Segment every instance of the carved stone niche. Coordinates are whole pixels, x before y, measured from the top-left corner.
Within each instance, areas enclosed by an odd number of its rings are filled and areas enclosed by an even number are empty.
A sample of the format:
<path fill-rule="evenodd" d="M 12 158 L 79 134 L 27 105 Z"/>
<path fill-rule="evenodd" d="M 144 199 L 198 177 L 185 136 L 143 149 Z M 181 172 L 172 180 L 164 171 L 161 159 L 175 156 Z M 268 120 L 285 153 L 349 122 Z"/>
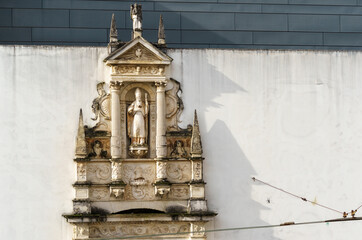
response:
<path fill-rule="evenodd" d="M 156 98 L 155 87 L 150 83 L 125 83 L 120 92 L 121 110 L 121 150 L 123 153 L 123 158 L 127 158 L 129 156 L 134 158 L 155 157 L 155 147 L 156 125 Z M 145 138 L 134 138 L 132 128 L 134 119 L 134 110 L 137 106 L 136 105 L 135 96 L 137 91 L 141 97 L 143 108 L 144 110 L 146 107 L 146 95 L 147 97 L 147 113 L 144 118 Z"/>
<path fill-rule="evenodd" d="M 186 129 L 178 131 L 168 132 L 167 133 L 167 150 L 168 154 L 167 154 L 169 158 L 180 159 L 189 158 L 191 157 L 190 153 L 191 141 L 191 134 L 192 134 L 191 130 Z"/>
<path fill-rule="evenodd" d="M 93 138 L 86 137 L 87 145 L 88 158 L 98 158 L 96 159 L 105 158 L 110 158 L 110 140 L 108 137 L 104 138 L 97 138 L 91 137 Z"/>

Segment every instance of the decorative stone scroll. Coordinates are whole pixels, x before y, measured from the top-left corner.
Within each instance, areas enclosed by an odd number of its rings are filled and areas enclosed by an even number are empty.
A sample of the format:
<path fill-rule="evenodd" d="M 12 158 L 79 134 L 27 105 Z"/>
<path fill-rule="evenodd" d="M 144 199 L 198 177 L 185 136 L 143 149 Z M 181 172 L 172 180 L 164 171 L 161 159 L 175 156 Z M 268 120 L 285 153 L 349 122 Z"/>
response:
<path fill-rule="evenodd" d="M 107 183 L 111 182 L 111 179 L 112 171 L 110 162 L 105 162 L 103 163 L 88 163 L 87 166 L 87 180 L 91 182 L 98 183 Z"/>
<path fill-rule="evenodd" d="M 167 178 L 170 182 L 175 183 L 182 183 L 189 182 L 191 179 L 191 163 L 188 161 L 177 162 L 175 161 L 169 161 L 167 165 L 167 169 L 166 170 L 167 174 Z"/>

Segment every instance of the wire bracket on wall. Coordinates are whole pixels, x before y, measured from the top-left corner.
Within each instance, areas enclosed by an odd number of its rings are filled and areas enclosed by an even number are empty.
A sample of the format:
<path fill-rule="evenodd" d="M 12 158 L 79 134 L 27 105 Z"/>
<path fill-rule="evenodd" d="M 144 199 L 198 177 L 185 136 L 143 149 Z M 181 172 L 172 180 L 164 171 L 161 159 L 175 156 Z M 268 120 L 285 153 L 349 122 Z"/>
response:
<path fill-rule="evenodd" d="M 323 208 L 327 209 L 331 211 L 338 212 L 336 213 L 342 214 L 343 218 L 347 218 L 348 215 L 351 214 L 352 218 L 354 218 L 357 211 L 362 205 L 360 206 L 355 210 L 351 210 L 351 212 L 349 213 L 344 211 L 343 212 L 329 207 L 318 203 L 315 201 L 308 200 L 307 198 L 303 197 L 300 196 L 287 191 L 275 186 L 268 183 L 260 180 L 254 177 L 252 177 L 252 179 L 254 182 L 258 182 L 268 186 L 282 192 L 287 194 L 296 198 L 298 198 L 305 202 L 308 202 Z"/>

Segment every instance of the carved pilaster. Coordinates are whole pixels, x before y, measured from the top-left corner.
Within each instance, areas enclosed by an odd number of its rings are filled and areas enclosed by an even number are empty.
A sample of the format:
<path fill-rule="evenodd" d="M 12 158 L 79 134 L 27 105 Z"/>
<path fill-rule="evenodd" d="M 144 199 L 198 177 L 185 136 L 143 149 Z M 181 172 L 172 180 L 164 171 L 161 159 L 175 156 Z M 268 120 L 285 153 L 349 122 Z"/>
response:
<path fill-rule="evenodd" d="M 192 222 L 191 225 L 191 233 L 192 231 L 191 237 L 192 235 L 191 239 L 206 239 L 205 230 L 205 223 L 203 222 Z"/>
<path fill-rule="evenodd" d="M 201 182 L 203 179 L 203 165 L 202 160 L 193 160 L 192 163 L 192 182 Z"/>
<path fill-rule="evenodd" d="M 111 154 L 112 158 L 120 158 L 121 156 L 121 130 L 120 109 L 120 98 L 119 98 L 121 83 L 117 82 L 111 82 L 110 86 L 111 92 L 111 115 L 112 128 L 111 143 Z"/>
<path fill-rule="evenodd" d="M 156 165 L 156 178 L 157 180 L 155 181 L 161 181 L 167 179 L 167 174 L 166 170 L 167 166 L 167 161 L 161 160 L 157 160 Z"/>
<path fill-rule="evenodd" d="M 81 162 L 79 163 L 77 163 L 77 182 L 85 182 L 87 181 L 87 177 L 86 164 Z"/>
<path fill-rule="evenodd" d="M 112 161 L 112 182 L 116 181 L 120 181 L 122 180 L 121 171 L 121 162 Z"/>
<path fill-rule="evenodd" d="M 90 235 L 89 230 L 89 225 L 87 224 L 77 224 L 73 226 L 73 239 L 88 239 Z"/>
<path fill-rule="evenodd" d="M 121 158 L 123 159 L 127 158 L 127 143 L 128 139 L 127 132 L 126 126 L 127 128 L 127 114 L 126 107 L 127 109 L 126 102 L 122 101 L 120 105 L 121 123 Z"/>
<path fill-rule="evenodd" d="M 165 93 L 165 89 L 166 83 L 162 82 L 159 82 L 155 84 L 157 88 L 156 94 L 157 107 L 157 111 L 156 142 L 156 157 L 159 158 L 165 158 L 167 155 L 166 133 L 166 112 Z"/>

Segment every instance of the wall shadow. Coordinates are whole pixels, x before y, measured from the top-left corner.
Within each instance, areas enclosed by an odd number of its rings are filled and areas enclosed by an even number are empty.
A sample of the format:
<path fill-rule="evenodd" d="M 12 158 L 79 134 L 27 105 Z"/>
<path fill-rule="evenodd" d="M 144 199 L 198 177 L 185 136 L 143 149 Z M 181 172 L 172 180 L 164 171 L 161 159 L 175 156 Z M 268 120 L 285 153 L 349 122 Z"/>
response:
<path fill-rule="evenodd" d="M 223 58 L 228 54 L 219 55 L 216 50 L 172 50 L 170 54 L 175 56 L 176 68 L 182 68 L 181 72 L 175 68 L 175 78 L 180 81 L 183 89 L 182 98 L 185 104 L 183 125 L 191 121 L 193 109 L 197 109 L 204 152 L 204 179 L 207 183 L 206 188 L 206 197 L 210 210 L 219 212 L 214 221 L 214 229 L 266 225 L 271 224 L 262 220 L 261 214 L 273 214 L 265 204 L 253 200 L 252 193 L 254 183 L 250 177 L 258 175 L 252 164 L 252 160 L 246 156 L 240 144 L 243 138 L 236 134 L 240 134 L 239 127 L 242 123 L 237 118 L 241 115 L 243 95 L 250 94 L 243 86 L 243 76 L 230 75 L 230 66 L 229 62 L 234 60 Z M 211 239 L 251 239 L 278 240 L 274 235 L 273 229 L 259 229 L 253 230 L 218 232 L 209 235 Z M 247 58 L 241 58 L 239 64 L 246 64 Z M 225 68 L 225 74 L 221 70 Z"/>
<path fill-rule="evenodd" d="M 241 227 L 263 225 L 270 225 L 260 218 L 260 212 L 264 210 L 268 210 L 268 208 L 253 200 L 251 195 L 253 183 L 251 179 L 256 173 L 242 149 L 226 124 L 222 120 L 217 120 L 208 132 L 202 136 L 205 143 L 204 147 L 206 159 L 204 163 L 205 180 L 207 183 L 206 192 L 209 208 L 218 212 L 218 215 L 215 219 L 215 228 L 226 228 Z M 218 232 L 214 234 L 215 239 L 251 239 L 278 240 L 273 235 L 273 229 L 258 229 L 256 230 L 245 230 Z M 209 141 L 205 139 L 218 139 L 221 141 Z M 212 157 L 213 161 L 207 159 Z"/>

